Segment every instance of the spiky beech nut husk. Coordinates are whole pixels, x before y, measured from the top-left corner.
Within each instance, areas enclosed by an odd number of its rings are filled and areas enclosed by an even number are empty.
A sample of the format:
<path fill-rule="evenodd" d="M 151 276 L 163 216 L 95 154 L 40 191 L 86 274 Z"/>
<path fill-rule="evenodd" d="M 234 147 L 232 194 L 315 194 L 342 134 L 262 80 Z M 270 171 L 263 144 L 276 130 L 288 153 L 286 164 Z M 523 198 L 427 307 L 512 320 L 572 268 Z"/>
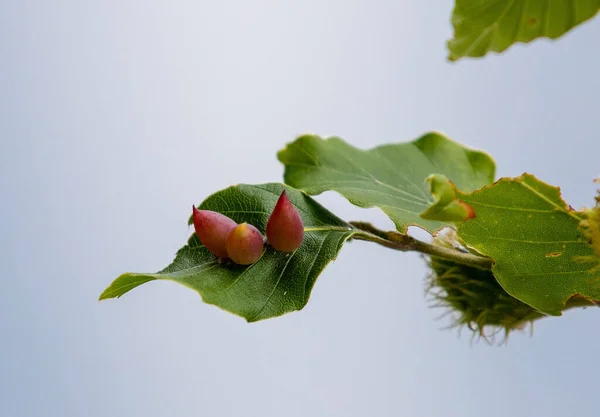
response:
<path fill-rule="evenodd" d="M 266 231 L 267 241 L 275 250 L 283 252 L 292 252 L 300 246 L 303 240 L 304 234 L 304 226 L 300 215 L 287 196 L 285 189 L 281 194 L 267 222 Z"/>
<path fill-rule="evenodd" d="M 227 254 L 230 259 L 237 264 L 244 265 L 250 265 L 257 261 L 261 256 L 264 246 L 264 240 L 260 231 L 253 226 L 247 223 L 241 223 L 232 230 L 227 237 L 226 244 Z"/>
<path fill-rule="evenodd" d="M 227 258 L 226 242 L 227 238 L 230 233 L 237 225 L 235 221 L 220 213 L 208 210 L 199 210 L 193 205 L 193 217 L 194 227 L 197 235 L 202 244 L 212 253 L 218 257 Z"/>

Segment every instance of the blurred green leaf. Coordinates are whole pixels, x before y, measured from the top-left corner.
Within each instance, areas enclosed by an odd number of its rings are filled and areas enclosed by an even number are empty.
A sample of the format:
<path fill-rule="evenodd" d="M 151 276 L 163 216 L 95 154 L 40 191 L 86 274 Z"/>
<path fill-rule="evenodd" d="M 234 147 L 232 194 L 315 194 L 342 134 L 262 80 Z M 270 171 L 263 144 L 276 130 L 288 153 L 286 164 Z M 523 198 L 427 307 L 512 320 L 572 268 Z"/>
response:
<path fill-rule="evenodd" d="M 249 322 L 275 317 L 303 308 L 307 303 L 316 280 L 328 263 L 335 259 L 344 242 L 356 232 L 354 228 L 328 211 L 310 197 L 298 190 L 280 184 L 240 185 L 228 188 L 209 196 L 199 208 L 223 213 L 239 223 L 246 222 L 255 225 L 264 235 L 267 219 L 284 187 L 288 196 L 301 215 L 306 230 L 303 244 L 292 254 L 277 252 L 267 246 L 259 261 L 249 266 L 236 265 L 230 262 L 221 263 L 201 243 L 194 232 L 186 245 L 179 250 L 172 264 L 158 273 L 126 273 L 118 277 L 101 295 L 100 299 L 119 297 L 136 287 L 147 282 L 160 279 L 174 281 L 198 292 L 203 301 L 245 318 Z"/>
<path fill-rule="evenodd" d="M 490 51 L 501 53 L 515 43 L 520 42 L 526 43 L 538 38 L 544 37 L 554 39 L 559 38 L 574 27 L 591 18 L 600 10 L 600 0 L 537 0 L 533 1 L 511 0 L 456 0 L 455 6 L 452 17 L 452 22 L 454 29 L 454 37 L 448 42 L 449 60 L 454 61 L 464 57 L 482 57 Z"/>

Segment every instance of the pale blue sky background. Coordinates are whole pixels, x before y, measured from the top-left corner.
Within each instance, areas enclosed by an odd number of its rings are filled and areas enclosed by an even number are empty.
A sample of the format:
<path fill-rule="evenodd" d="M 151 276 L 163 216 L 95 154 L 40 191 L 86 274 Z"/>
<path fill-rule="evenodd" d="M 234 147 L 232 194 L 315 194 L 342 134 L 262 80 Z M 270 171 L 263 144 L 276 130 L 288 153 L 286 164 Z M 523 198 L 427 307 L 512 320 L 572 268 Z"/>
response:
<path fill-rule="evenodd" d="M 341 136 L 359 148 L 411 140 L 429 130 L 439 130 L 468 145 L 491 152 L 498 164 L 498 174 L 515 176 L 527 171 L 561 187 L 568 202 L 577 207 L 592 204 L 595 187 L 590 180 L 600 174 L 598 128 L 600 19 L 584 25 L 554 44 L 546 40 L 512 48 L 504 55 L 450 64 L 445 61 L 451 2 L 385 1 L 59 1 L 0 1 L 0 250 L 2 262 L 2 290 L 0 294 L 0 417 L 43 416 L 359 416 L 464 417 L 597 415 L 600 310 L 577 311 L 537 323 L 534 337 L 515 333 L 507 346 L 470 345 L 468 334 L 440 330 L 447 322 L 434 320 L 442 311 L 428 309 L 423 296 L 424 264 L 416 254 L 401 254 L 361 242 L 346 246 L 317 282 L 310 303 L 303 311 L 253 325 L 201 302 L 197 294 L 173 283 L 154 281 L 117 300 L 97 303 L 98 294 L 123 271 L 156 271 L 167 264 L 192 231 L 186 226 L 190 205 L 231 184 L 281 181 L 282 169 L 274 153 L 304 131 Z M 317 199 L 344 218 L 373 220 L 384 228 L 392 224 L 377 211 L 353 208 L 337 195 L 325 194 Z"/>

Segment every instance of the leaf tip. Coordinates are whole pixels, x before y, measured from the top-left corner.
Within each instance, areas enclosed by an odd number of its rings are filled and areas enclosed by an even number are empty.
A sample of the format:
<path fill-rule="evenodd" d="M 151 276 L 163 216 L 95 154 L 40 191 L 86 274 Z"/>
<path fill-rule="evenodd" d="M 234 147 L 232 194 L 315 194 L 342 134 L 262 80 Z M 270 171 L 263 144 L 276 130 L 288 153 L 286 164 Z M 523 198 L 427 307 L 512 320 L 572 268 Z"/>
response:
<path fill-rule="evenodd" d="M 109 292 L 110 286 L 106 288 L 105 288 L 98 298 L 98 302 L 111 298 L 114 298 L 114 296 L 111 296 Z"/>
<path fill-rule="evenodd" d="M 119 298 L 126 293 L 139 286 L 147 282 L 157 279 L 156 277 L 147 274 L 129 273 L 124 273 L 115 279 L 99 296 L 98 301 L 113 298 Z"/>

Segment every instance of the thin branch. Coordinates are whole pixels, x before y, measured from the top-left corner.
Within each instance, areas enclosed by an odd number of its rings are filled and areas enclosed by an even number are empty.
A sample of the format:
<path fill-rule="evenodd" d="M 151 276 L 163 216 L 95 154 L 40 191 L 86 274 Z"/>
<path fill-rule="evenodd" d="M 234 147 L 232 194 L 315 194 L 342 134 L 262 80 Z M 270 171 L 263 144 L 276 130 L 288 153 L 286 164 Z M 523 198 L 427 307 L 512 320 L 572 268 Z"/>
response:
<path fill-rule="evenodd" d="M 425 254 L 449 260 L 465 265 L 483 269 L 491 269 L 494 261 L 490 258 L 476 255 L 420 241 L 410 236 L 393 231 L 385 231 L 378 229 L 369 223 L 361 222 L 349 222 L 360 231 L 359 233 L 353 236 L 354 239 L 373 242 L 392 249 L 402 251 L 416 251 Z"/>

